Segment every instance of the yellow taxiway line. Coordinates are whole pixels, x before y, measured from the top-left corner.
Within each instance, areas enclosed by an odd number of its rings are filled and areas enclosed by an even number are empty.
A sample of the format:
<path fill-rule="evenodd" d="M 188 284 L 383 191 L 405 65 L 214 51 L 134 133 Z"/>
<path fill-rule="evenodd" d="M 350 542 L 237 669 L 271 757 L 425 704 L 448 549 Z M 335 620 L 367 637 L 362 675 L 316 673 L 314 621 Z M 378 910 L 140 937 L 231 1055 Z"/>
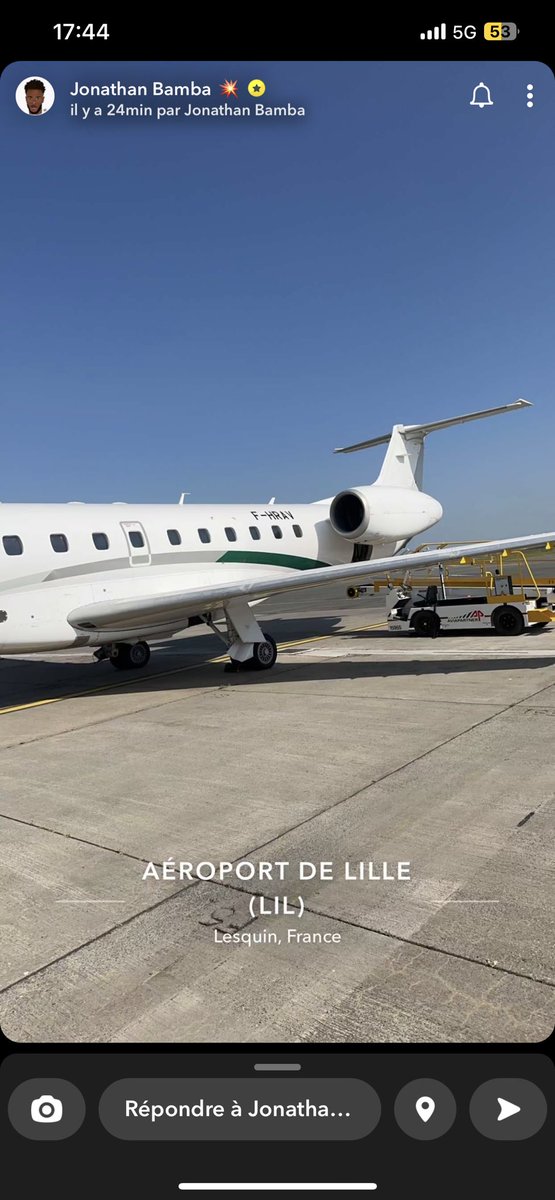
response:
<path fill-rule="evenodd" d="M 136 677 L 127 677 L 121 681 L 105 684 L 92 688 L 85 689 L 76 693 L 71 693 L 17 705 L 0 708 L 0 716 L 24 711 L 96 694 L 106 691 L 112 691 L 123 687 L 163 678 L 179 673 L 195 670 L 202 666 L 220 663 L 226 660 L 228 655 L 224 654 L 201 662 L 187 665 L 183 665 L 149 675 L 140 674 Z M 312 643 L 331 638 L 335 635 L 331 633 L 324 635 L 318 635 L 279 644 L 277 650 L 287 650 L 300 645 Z M 374 623 L 343 631 L 347 633 L 356 633 L 385 626 L 385 621 Z"/>

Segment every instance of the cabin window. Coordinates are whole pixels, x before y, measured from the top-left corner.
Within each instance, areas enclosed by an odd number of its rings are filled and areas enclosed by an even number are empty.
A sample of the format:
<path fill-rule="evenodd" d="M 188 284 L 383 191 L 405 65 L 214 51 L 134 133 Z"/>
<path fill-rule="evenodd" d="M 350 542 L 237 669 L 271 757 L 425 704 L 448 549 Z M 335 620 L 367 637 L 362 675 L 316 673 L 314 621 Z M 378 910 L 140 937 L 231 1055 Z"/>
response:
<path fill-rule="evenodd" d="M 229 541 L 233 542 L 237 540 L 237 535 L 236 530 L 232 527 L 225 527 L 226 536 Z"/>
<path fill-rule="evenodd" d="M 295 536 L 299 538 L 303 536 L 303 532 L 301 527 L 299 525 L 295 524 L 292 526 Z"/>
<path fill-rule="evenodd" d="M 276 525 L 271 526 L 275 538 L 280 540 L 283 536 L 283 531 L 281 527 Z"/>
<path fill-rule="evenodd" d="M 21 555 L 23 552 L 23 544 L 18 535 L 5 535 L 2 539 L 4 550 L 7 555 Z"/>
<path fill-rule="evenodd" d="M 59 533 L 55 533 L 50 535 L 51 546 L 55 552 L 67 552 L 69 548 L 67 537 L 63 534 Z"/>
<path fill-rule="evenodd" d="M 103 551 L 109 549 L 109 540 L 107 536 L 104 532 L 93 532 L 92 537 L 93 543 L 97 550 Z"/>
<path fill-rule="evenodd" d="M 254 526 L 249 527 L 252 540 L 260 540 L 261 534 L 259 528 Z"/>
<path fill-rule="evenodd" d="M 134 548 L 141 548 L 145 545 L 143 536 L 141 532 L 136 530 L 129 530 L 129 540 L 131 544 Z"/>
<path fill-rule="evenodd" d="M 180 545 L 182 540 L 179 531 L 175 529 L 168 529 L 167 532 L 168 539 L 171 545 L 177 546 Z"/>
<path fill-rule="evenodd" d="M 211 540 L 211 536 L 209 531 L 205 528 L 199 528 L 198 531 L 199 538 L 202 543 L 209 543 Z"/>

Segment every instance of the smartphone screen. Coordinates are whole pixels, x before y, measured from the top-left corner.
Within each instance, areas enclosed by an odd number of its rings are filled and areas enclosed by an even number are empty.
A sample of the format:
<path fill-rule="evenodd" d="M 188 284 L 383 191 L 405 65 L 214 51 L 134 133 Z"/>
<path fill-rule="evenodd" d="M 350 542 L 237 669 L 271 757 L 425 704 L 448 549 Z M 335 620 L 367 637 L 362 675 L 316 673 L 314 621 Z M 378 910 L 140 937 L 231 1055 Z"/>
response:
<path fill-rule="evenodd" d="M 453 1170 L 469 1195 L 529 1196 L 531 1175 L 545 1173 L 553 1096 L 554 926 L 552 721 L 555 713 L 555 523 L 553 519 L 554 43 L 521 14 L 515 22 L 409 20 L 402 32 L 376 17 L 372 44 L 345 34 L 267 39 L 227 23 L 193 33 L 181 17 L 130 30 L 125 21 L 22 24 L 4 50 L 0 89 L 5 429 L 0 515 L 0 737 L 3 948 L 0 957 L 4 1153 L 27 1196 L 50 1184 L 61 1199 L 87 1193 L 136 1196 L 275 1191 L 449 1195 Z"/>

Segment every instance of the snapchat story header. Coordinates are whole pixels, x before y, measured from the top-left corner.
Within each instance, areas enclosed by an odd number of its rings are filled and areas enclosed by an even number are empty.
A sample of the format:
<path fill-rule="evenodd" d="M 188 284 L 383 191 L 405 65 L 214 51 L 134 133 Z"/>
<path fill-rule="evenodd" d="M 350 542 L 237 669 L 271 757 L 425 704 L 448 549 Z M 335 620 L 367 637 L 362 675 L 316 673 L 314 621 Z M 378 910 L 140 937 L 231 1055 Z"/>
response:
<path fill-rule="evenodd" d="M 191 118 L 195 120 L 268 118 L 281 120 L 302 119 L 308 114 L 305 97 L 285 95 L 279 85 L 269 85 L 264 79 L 252 75 L 252 69 L 241 77 L 237 71 L 230 70 L 223 76 L 178 79 L 158 78 L 140 82 L 133 78 L 97 81 L 94 77 L 77 78 L 79 64 L 74 65 L 74 77 L 62 88 L 57 84 L 56 91 L 49 77 L 39 72 L 21 79 L 16 86 L 15 102 L 25 116 L 45 117 L 56 107 L 62 107 L 71 118 L 79 121 L 122 120 L 182 121 Z"/>

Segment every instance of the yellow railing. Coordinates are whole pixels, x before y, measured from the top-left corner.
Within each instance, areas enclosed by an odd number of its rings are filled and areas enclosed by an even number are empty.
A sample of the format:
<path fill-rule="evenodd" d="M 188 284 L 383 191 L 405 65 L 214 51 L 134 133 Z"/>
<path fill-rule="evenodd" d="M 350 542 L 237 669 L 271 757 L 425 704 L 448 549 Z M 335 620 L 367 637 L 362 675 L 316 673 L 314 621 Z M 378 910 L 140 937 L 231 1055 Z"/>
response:
<path fill-rule="evenodd" d="M 506 578 L 505 568 L 508 560 L 519 559 L 524 563 L 527 573 L 511 574 L 513 589 L 520 590 L 524 599 L 524 588 L 532 586 L 537 596 L 541 596 L 541 588 L 555 587 L 555 574 L 537 580 L 526 553 L 519 549 L 511 549 L 498 554 L 489 554 L 482 557 L 478 555 L 455 562 L 446 563 L 442 569 L 445 586 L 454 589 L 476 589 L 482 587 L 491 595 L 495 595 L 495 579 Z M 419 574 L 426 569 L 424 564 L 422 568 L 414 567 L 411 570 L 398 575 L 390 572 L 383 577 L 373 578 L 373 590 L 378 593 L 382 588 L 403 585 L 409 576 L 413 586 L 424 587 L 439 583 L 439 574 L 423 574 Z M 451 541 L 438 543 L 424 543 L 417 547 L 415 552 L 421 552 L 425 550 L 438 550 L 469 543 Z M 479 567 L 479 575 L 475 576 L 457 573 L 463 565 Z M 539 554 L 547 560 L 546 550 L 541 546 Z M 399 556 L 399 569 L 402 569 L 402 556 Z"/>
<path fill-rule="evenodd" d="M 520 555 L 522 558 L 526 566 L 529 573 L 530 579 L 536 591 L 536 595 L 539 597 L 541 593 L 527 557 L 522 550 L 511 550 L 510 556 L 515 556 Z M 509 552 L 505 550 L 500 556 L 500 574 L 502 574 L 502 569 L 501 560 L 505 557 L 509 557 Z"/>

